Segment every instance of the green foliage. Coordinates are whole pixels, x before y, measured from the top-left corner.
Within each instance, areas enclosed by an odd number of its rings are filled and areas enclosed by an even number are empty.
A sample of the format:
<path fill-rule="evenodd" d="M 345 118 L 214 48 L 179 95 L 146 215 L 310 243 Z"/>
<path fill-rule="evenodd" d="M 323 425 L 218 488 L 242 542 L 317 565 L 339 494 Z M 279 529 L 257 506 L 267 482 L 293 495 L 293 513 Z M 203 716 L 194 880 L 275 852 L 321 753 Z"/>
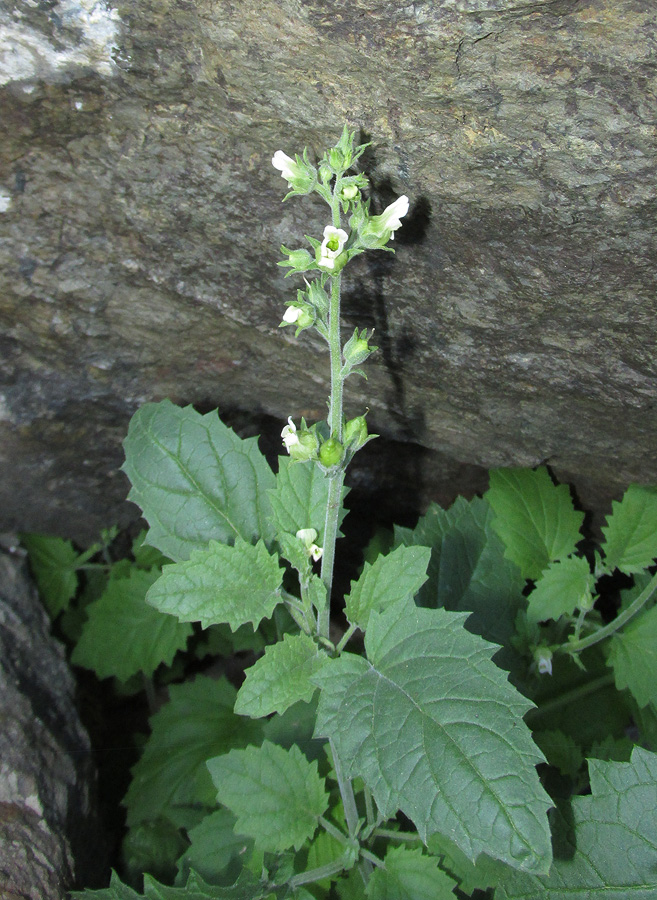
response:
<path fill-rule="evenodd" d="M 534 591 L 529 595 L 528 620 L 535 623 L 549 619 L 558 619 L 563 615 L 570 615 L 578 608 L 590 609 L 592 604 L 592 590 L 594 582 L 587 559 L 580 557 L 568 557 L 550 563 L 538 579 Z"/>
<path fill-rule="evenodd" d="M 167 401 L 145 405 L 133 416 L 125 443 L 126 461 L 123 468 L 133 485 L 128 498 L 139 505 L 149 523 L 147 542 L 175 561 L 187 560 L 195 549 L 204 550 L 210 540 L 233 542 L 238 536 L 249 543 L 259 537 L 269 541 L 273 536 L 268 491 L 274 487 L 274 476 L 259 450 L 255 439 L 241 439 L 212 412 L 202 416 L 191 407 L 180 408 Z"/>
<path fill-rule="evenodd" d="M 447 833 L 472 860 L 482 851 L 527 871 L 547 871 L 550 859 L 550 840 L 545 813 L 550 804 L 538 781 L 534 765 L 542 758 L 521 719 L 530 704 L 508 684 L 503 672 L 491 662 L 492 646 L 463 630 L 464 615 L 438 610 L 421 610 L 402 600 L 384 612 L 372 614 L 365 641 L 367 660 L 348 653 L 328 662 L 313 679 L 321 689 L 316 733 L 332 737 L 341 760 L 349 775 L 360 775 L 372 792 L 382 814 L 387 818 L 399 808 L 413 821 L 423 839 L 435 831 Z"/>
<path fill-rule="evenodd" d="M 188 831 L 190 845 L 178 859 L 179 881 L 186 881 L 191 870 L 204 878 L 208 883 L 217 884 L 233 883 L 242 867 L 241 858 L 249 858 L 254 845 L 252 840 L 235 832 L 235 816 L 225 807 L 208 814 L 199 824 Z"/>
<path fill-rule="evenodd" d="M 423 854 L 421 850 L 408 849 L 404 847 L 391 847 L 385 857 L 385 868 L 379 868 L 375 870 L 367 885 L 366 894 L 368 900 L 454 900 L 453 890 L 455 883 L 447 874 L 439 869 L 435 858 Z"/>
<path fill-rule="evenodd" d="M 605 897 L 611 900 L 646 900 L 657 897 L 657 755 L 636 747 L 629 763 L 606 762 L 590 759 L 591 796 L 574 797 L 570 806 L 564 805 L 560 816 L 556 817 L 555 862 L 548 876 L 534 876 L 513 873 L 499 888 L 499 900 L 534 900 L 537 896 L 549 900 L 564 900 L 575 896 L 588 900 Z"/>
<path fill-rule="evenodd" d="M 609 663 L 613 669 L 616 685 L 619 690 L 629 689 L 639 705 L 644 708 L 648 703 L 657 709 L 657 606 L 653 606 L 650 610 L 632 621 L 621 631 L 615 633 L 611 639 L 609 653 Z"/>
<path fill-rule="evenodd" d="M 247 871 L 244 871 L 232 886 L 213 886 L 208 884 L 198 875 L 192 872 L 184 887 L 169 887 L 146 875 L 144 879 L 144 893 L 139 894 L 121 882 L 114 872 L 108 888 L 99 890 L 88 890 L 81 892 L 72 892 L 70 896 L 76 900 L 127 900 L 270 900 L 274 900 L 275 895 L 268 884 L 263 884 Z"/>
<path fill-rule="evenodd" d="M 301 700 L 309 702 L 316 690 L 316 686 L 309 679 L 321 667 L 323 660 L 313 639 L 303 633 L 293 635 L 285 634 L 282 641 L 266 648 L 264 656 L 249 669 L 245 681 L 240 689 L 235 706 L 236 713 L 253 717 L 263 717 L 275 712 L 282 713 L 295 703 Z"/>
<path fill-rule="evenodd" d="M 77 568 L 79 555 L 73 547 L 72 542 L 61 538 L 47 535 L 22 533 L 21 540 L 29 555 L 31 568 L 37 583 L 42 601 L 53 619 L 66 608 L 76 593 L 78 586 Z"/>
<path fill-rule="evenodd" d="M 402 598 L 411 600 L 427 578 L 426 571 L 430 556 L 430 549 L 423 547 L 405 547 L 401 546 L 386 556 L 380 556 L 373 564 L 365 563 L 363 571 L 358 580 L 352 583 L 350 592 L 345 599 L 345 611 L 349 621 L 364 630 L 373 611 L 381 611 Z"/>
<path fill-rule="evenodd" d="M 555 486 L 546 469 L 541 468 L 533 471 L 525 469 L 497 469 L 490 472 L 490 486 L 485 496 L 497 516 L 494 526 L 506 545 L 508 558 L 517 564 L 525 578 L 536 579 L 550 562 L 563 558 L 571 554 L 581 537 L 579 532 L 585 514 L 574 510 L 568 487 L 564 485 Z"/>
<path fill-rule="evenodd" d="M 634 484 L 629 486 L 621 502 L 612 502 L 612 514 L 608 517 L 606 526 L 602 530 L 605 537 L 605 565 L 610 572 L 616 569 L 629 574 L 640 573 L 657 558 L 657 489 Z"/>
<path fill-rule="evenodd" d="M 237 818 L 236 831 L 254 839 L 257 850 L 276 852 L 293 847 L 298 850 L 315 832 L 319 818 L 327 810 L 328 800 L 323 779 L 319 776 L 316 763 L 308 762 L 301 752 L 294 746 L 287 750 L 266 740 L 260 747 L 247 747 L 210 760 L 208 766 L 220 802 L 230 809 Z"/>
<path fill-rule="evenodd" d="M 233 631 L 250 622 L 256 628 L 262 619 L 270 617 L 281 598 L 281 586 L 283 572 L 278 563 L 278 557 L 270 555 L 262 541 L 253 546 L 238 538 L 233 546 L 211 541 L 205 549 L 192 551 L 190 559 L 164 568 L 161 577 L 148 592 L 147 601 L 161 611 L 172 615 L 185 622 L 200 621 L 203 629 L 215 624 L 227 623 Z"/>
<path fill-rule="evenodd" d="M 177 822 L 178 809 L 199 805 L 212 809 L 215 805 L 216 792 L 206 766 L 208 760 L 235 747 L 243 747 L 260 739 L 261 725 L 233 713 L 236 691 L 227 681 L 198 676 L 194 681 L 170 686 L 170 701 L 151 718 L 151 733 L 140 759 L 132 770 L 133 778 L 123 802 L 128 809 L 127 820 L 129 825 L 166 816 Z"/>
<path fill-rule="evenodd" d="M 86 607 L 87 619 L 71 657 L 72 663 L 94 670 L 99 678 L 115 677 L 124 682 L 140 671 L 151 676 L 160 664 L 171 665 L 175 654 L 185 647 L 192 630 L 189 625 L 180 624 L 174 617 L 165 615 L 149 606 L 145 601 L 147 591 L 160 577 L 159 570 L 146 571 L 132 568 L 126 577 L 111 578 L 102 596 Z"/>
<path fill-rule="evenodd" d="M 328 494 L 328 481 L 318 467 L 311 463 L 299 463 L 289 458 L 280 457 L 275 488 L 268 493 L 277 532 L 286 532 L 294 535 L 299 529 L 314 528 L 318 534 L 318 541 L 322 546 L 326 514 L 326 506 Z M 341 505 L 339 517 L 339 523 L 344 517 L 346 511 Z M 341 494 L 342 503 L 347 493 L 347 489 L 343 488 Z"/>

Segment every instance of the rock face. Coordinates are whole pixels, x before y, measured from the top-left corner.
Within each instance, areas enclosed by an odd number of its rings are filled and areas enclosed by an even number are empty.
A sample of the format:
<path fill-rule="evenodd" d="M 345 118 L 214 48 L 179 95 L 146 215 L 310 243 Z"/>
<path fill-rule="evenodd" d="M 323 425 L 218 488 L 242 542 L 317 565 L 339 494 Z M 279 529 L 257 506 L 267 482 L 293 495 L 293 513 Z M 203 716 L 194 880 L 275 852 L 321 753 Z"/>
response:
<path fill-rule="evenodd" d="M 49 622 L 24 566 L 0 550 L 0 793 L 0 896 L 8 900 L 63 900 L 77 878 L 80 884 L 96 881 L 106 857 L 92 803 L 94 776 L 88 737 L 79 720 L 73 699 L 74 683 L 61 647 L 49 634 Z"/>
<path fill-rule="evenodd" d="M 318 340 L 277 329 L 294 284 L 276 265 L 278 245 L 302 246 L 304 233 L 322 235 L 324 204 L 294 198 L 281 206 L 285 185 L 270 163 L 274 151 L 322 150 L 337 139 L 345 120 L 374 143 L 366 162 L 375 210 L 405 192 L 412 209 L 397 237 L 397 256 L 362 255 L 346 269 L 345 327 L 375 326 L 381 350 L 369 365 L 370 381 L 350 385 L 350 412 L 369 406 L 374 431 L 427 449 L 421 474 L 426 494 L 439 492 L 444 459 L 477 466 L 548 464 L 610 492 L 630 480 L 657 481 L 656 275 L 657 145 L 657 10 L 653 0 L 433 0 L 406 4 L 377 0 L 113 0 L 113 10 L 99 0 L 5 1 L 1 16 L 0 100 L 2 172 L 0 187 L 0 395 L 0 526 L 84 533 L 121 517 L 127 485 L 117 470 L 129 415 L 145 400 L 161 398 L 275 416 L 278 430 L 288 415 L 324 416 L 327 361 Z"/>

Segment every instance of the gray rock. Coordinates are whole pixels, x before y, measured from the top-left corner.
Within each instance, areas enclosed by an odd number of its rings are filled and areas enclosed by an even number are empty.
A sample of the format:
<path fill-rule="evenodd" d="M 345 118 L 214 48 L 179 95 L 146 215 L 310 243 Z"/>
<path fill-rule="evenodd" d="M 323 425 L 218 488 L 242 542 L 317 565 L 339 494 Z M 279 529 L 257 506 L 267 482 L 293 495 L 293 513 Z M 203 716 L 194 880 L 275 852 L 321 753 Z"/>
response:
<path fill-rule="evenodd" d="M 318 340 L 277 329 L 284 306 L 296 287 L 276 266 L 278 244 L 302 245 L 304 233 L 320 234 L 326 217 L 322 203 L 295 199 L 280 205 L 285 185 L 270 163 L 274 150 L 323 149 L 337 138 L 345 120 L 374 142 L 367 163 L 375 209 L 404 192 L 413 205 L 396 242 L 397 256 L 362 255 L 346 270 L 345 327 L 374 326 L 381 351 L 371 362 L 369 381 L 349 384 L 349 412 L 370 406 L 373 431 L 424 448 L 421 500 L 455 491 L 440 475 L 458 466 L 534 465 L 544 461 L 604 497 L 631 480 L 657 481 L 656 269 L 655 265 L 657 22 L 653 0 L 448 0 L 392 4 L 383 0 L 239 0 L 122 0 L 112 12 L 99 0 L 67 0 L 35 5 L 7 2 L 3 6 L 0 68 L 3 176 L 0 185 L 0 318 L 0 526 L 71 532 L 82 538 L 127 514 L 120 445 L 130 415 L 145 399 L 162 398 L 273 416 L 281 425 L 289 413 L 313 418 L 325 415 L 326 359 Z"/>
<path fill-rule="evenodd" d="M 106 856 L 92 802 L 95 781 L 88 736 L 81 724 L 74 703 L 74 683 L 61 646 L 50 636 L 49 621 L 23 564 L 0 550 L 0 781 L 0 896 L 9 900 L 62 900 L 76 879 L 95 881 Z"/>

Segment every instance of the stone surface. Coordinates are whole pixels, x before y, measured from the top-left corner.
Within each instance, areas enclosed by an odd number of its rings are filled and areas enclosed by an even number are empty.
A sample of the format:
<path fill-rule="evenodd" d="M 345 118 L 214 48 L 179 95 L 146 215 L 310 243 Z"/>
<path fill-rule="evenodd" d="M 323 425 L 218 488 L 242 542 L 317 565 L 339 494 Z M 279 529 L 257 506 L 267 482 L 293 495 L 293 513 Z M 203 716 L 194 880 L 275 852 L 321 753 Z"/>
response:
<path fill-rule="evenodd" d="M 80 722 L 74 703 L 74 683 L 61 646 L 51 637 L 48 618 L 31 583 L 24 562 L 11 557 L 0 548 L 0 782 L 0 896 L 9 900 L 63 900 L 78 877 L 80 884 L 95 882 L 106 857 L 93 807 L 94 775 L 89 739 Z"/>
<path fill-rule="evenodd" d="M 115 0 L 111 8 L 96 0 L 4 1 L 1 14 L 0 177 L 0 526 L 86 534 L 126 514 L 120 444 L 130 415 L 142 401 L 159 397 L 276 417 L 325 414 L 326 370 L 324 350 L 306 334 L 296 342 L 277 326 L 295 284 L 276 265 L 278 244 L 302 245 L 304 233 L 322 234 L 324 205 L 294 198 L 281 206 L 285 184 L 269 163 L 274 150 L 322 149 L 337 138 L 345 120 L 374 142 L 366 162 L 376 209 L 405 192 L 412 209 L 397 237 L 397 256 L 362 255 L 346 269 L 345 324 L 375 327 L 381 351 L 371 364 L 369 381 L 350 384 L 350 409 L 370 407 L 372 428 L 387 437 L 424 448 L 420 478 L 424 498 L 451 493 L 455 466 L 533 465 L 545 461 L 604 495 L 632 480 L 657 481 L 656 268 L 657 155 L 655 97 L 657 86 L 657 8 L 652 0 L 449 0 L 392 4 L 384 0 Z"/>

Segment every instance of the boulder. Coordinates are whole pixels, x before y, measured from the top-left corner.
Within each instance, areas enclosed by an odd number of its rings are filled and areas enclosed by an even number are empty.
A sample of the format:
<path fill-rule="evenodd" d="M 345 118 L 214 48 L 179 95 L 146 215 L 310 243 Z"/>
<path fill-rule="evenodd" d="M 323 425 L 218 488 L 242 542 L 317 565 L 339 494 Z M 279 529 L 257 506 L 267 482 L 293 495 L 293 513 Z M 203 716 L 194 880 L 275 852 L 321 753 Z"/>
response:
<path fill-rule="evenodd" d="M 52 638 L 47 615 L 28 576 L 24 560 L 8 555 L 6 545 L 0 548 L 0 788 L 0 896 L 6 900 L 64 900 L 67 888 L 97 882 L 109 850 L 101 836 L 95 806 L 95 773 L 89 741 L 74 704 L 75 686 L 61 645 Z"/>
<path fill-rule="evenodd" d="M 305 234 L 321 235 L 327 212 L 321 201 L 294 198 L 282 204 L 285 185 L 270 163 L 274 151 L 320 150 L 336 141 L 345 121 L 373 144 L 365 159 L 376 212 L 401 193 L 410 196 L 411 209 L 395 241 L 397 255 L 366 254 L 345 271 L 344 325 L 375 328 L 380 351 L 368 365 L 369 380 L 348 382 L 348 412 L 370 408 L 371 429 L 419 450 L 420 470 L 400 491 L 419 490 L 419 501 L 456 492 L 455 467 L 473 491 L 483 480 L 483 467 L 545 463 L 602 496 L 612 494 L 630 481 L 657 482 L 656 263 L 657 161 L 655 115 L 657 24 L 653 0 L 428 0 L 406 4 L 375 0 L 111 0 L 58 0 L 30 3 L 6 1 L 1 15 L 0 180 L 0 528 L 40 529 L 85 536 L 127 515 L 121 445 L 131 413 L 145 400 L 162 398 L 266 418 L 275 437 L 288 415 L 325 416 L 327 359 L 319 339 L 277 327 L 296 284 L 277 267 L 278 245 L 303 246 Z M 400 448 L 394 443 L 387 464 L 393 482 Z"/>

